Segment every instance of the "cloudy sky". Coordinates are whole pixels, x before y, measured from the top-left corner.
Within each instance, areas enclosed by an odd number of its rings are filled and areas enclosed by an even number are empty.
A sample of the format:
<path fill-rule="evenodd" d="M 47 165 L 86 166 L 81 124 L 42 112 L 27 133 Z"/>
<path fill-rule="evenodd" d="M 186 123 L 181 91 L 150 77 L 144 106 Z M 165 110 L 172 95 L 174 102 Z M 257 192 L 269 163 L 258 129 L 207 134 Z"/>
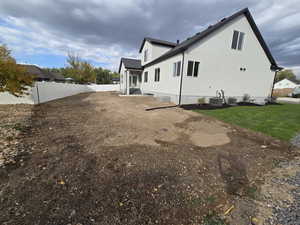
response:
<path fill-rule="evenodd" d="M 243 8 L 248 7 L 252 13 L 255 20 L 279 65 L 292 68 L 300 75 L 300 0 L 200 0 L 86 0 L 0 0 L 0 43 L 6 43 L 12 51 L 18 62 L 35 64 L 45 67 L 60 67 L 65 65 L 65 58 L 68 52 L 75 53 L 97 66 L 102 66 L 113 70 L 117 69 L 120 57 L 137 57 L 138 49 L 143 38 L 147 36 L 173 41 L 185 39 L 190 36 L 223 18 Z"/>

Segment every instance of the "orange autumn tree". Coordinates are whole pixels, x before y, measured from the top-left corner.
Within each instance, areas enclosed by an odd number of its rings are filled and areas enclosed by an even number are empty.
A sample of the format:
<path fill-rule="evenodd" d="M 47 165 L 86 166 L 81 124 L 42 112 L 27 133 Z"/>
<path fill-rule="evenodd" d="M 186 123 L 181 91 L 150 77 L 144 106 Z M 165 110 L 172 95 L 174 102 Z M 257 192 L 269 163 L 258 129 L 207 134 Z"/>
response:
<path fill-rule="evenodd" d="M 17 64 L 15 59 L 11 56 L 11 51 L 5 46 L 7 45 L 0 45 L 0 92 L 8 92 L 15 96 L 19 97 L 25 94 L 27 94 L 28 87 L 32 86 L 33 84 L 33 76 L 29 74 L 28 73 L 25 68 L 20 65 Z"/>

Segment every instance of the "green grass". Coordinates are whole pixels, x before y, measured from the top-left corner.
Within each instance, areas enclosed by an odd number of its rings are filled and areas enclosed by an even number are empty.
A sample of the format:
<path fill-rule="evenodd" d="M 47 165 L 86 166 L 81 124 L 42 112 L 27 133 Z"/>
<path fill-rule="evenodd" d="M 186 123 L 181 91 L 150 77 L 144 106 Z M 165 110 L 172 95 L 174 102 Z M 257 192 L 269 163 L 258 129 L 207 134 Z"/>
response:
<path fill-rule="evenodd" d="M 239 106 L 228 108 L 219 109 L 213 110 L 196 110 L 197 112 L 211 116 L 215 117 L 225 122 L 240 126 L 246 128 L 256 131 L 261 132 L 279 139 L 288 141 L 300 132 L 300 105 L 292 104 L 285 104 L 281 105 L 255 106 Z"/>

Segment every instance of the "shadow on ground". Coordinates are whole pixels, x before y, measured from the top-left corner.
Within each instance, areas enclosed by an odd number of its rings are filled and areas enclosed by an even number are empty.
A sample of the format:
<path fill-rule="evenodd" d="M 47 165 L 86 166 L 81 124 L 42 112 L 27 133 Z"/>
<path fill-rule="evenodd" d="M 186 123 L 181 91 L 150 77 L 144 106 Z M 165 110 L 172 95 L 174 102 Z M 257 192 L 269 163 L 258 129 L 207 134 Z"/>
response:
<path fill-rule="evenodd" d="M 261 144 L 265 141 L 250 133 L 244 132 L 230 133 L 231 142 L 229 144 L 205 148 L 193 145 L 188 138 L 172 142 L 157 140 L 158 146 L 134 144 L 111 146 L 103 145 L 103 139 L 115 134 L 115 130 L 122 129 L 117 122 L 110 122 L 110 118 L 102 101 L 105 96 L 97 94 L 83 94 L 35 106 L 31 121 L 31 128 L 25 132 L 23 141 L 27 145 L 30 153 L 24 161 L 18 165 L 2 171 L 0 178 L 0 223 L 8 225 L 39 224 L 43 225 L 48 224 L 112 224 L 116 225 L 127 224 L 131 225 L 154 224 L 201 224 L 206 215 L 214 211 L 222 215 L 234 202 L 235 197 L 247 196 L 248 186 L 253 180 L 272 168 L 274 161 L 283 158 L 288 158 L 288 152 L 281 146 L 276 148 L 260 149 Z M 249 220 L 235 220 L 234 224 L 248 224 Z M 249 212 L 248 205 L 243 212 Z M 110 131 L 112 125 L 116 129 Z M 130 101 L 140 101 L 138 98 Z M 110 125 L 104 128 L 103 124 Z M 183 128 L 189 130 L 189 126 Z"/>

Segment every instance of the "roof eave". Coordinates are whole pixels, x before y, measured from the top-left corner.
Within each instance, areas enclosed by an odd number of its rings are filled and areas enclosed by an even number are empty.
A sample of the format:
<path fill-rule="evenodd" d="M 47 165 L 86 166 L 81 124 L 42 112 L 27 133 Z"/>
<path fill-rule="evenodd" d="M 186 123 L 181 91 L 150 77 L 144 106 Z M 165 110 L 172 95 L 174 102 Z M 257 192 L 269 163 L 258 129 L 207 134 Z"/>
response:
<path fill-rule="evenodd" d="M 273 71 L 281 71 L 285 68 L 281 67 L 280 67 L 275 64 L 271 64 L 270 69 Z"/>

